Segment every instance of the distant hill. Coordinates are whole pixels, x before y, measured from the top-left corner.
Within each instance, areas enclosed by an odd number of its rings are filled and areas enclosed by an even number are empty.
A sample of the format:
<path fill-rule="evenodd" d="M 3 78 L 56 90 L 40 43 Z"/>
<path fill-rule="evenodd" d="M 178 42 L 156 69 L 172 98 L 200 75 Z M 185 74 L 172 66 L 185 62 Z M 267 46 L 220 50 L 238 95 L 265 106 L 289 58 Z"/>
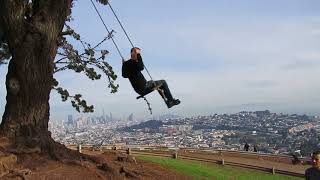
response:
<path fill-rule="evenodd" d="M 135 129 L 141 129 L 148 128 L 154 130 L 158 130 L 160 126 L 161 127 L 164 123 L 162 121 L 154 120 L 148 120 L 150 121 L 143 122 L 139 124 L 127 127 L 121 128 L 120 130 L 122 131 L 131 132 Z"/>
<path fill-rule="evenodd" d="M 171 119 L 179 118 L 182 117 L 177 115 L 171 114 L 163 114 L 165 115 L 156 116 L 155 115 L 153 119 L 164 121 L 164 120 Z"/>

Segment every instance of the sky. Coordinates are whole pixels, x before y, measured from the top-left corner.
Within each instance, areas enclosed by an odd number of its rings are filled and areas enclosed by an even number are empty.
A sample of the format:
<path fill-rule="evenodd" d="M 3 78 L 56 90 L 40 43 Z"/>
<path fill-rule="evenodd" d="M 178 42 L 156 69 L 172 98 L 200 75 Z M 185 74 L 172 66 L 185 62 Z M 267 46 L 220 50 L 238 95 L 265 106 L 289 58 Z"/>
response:
<path fill-rule="evenodd" d="M 109 0 L 125 27 L 134 44 L 142 49 L 142 56 L 145 64 L 154 79 L 165 79 L 169 86 L 174 97 L 181 100 L 181 105 L 168 109 L 156 91 L 148 96 L 154 115 L 165 114 L 173 114 L 185 116 L 207 115 L 217 113 L 233 113 L 245 110 L 251 111 L 268 109 L 274 112 L 292 113 L 316 115 L 320 113 L 320 85 L 319 81 L 320 73 L 320 1 L 316 0 L 203 0 L 199 1 L 183 0 L 137 0 L 133 1 L 117 0 Z M 116 81 L 120 86 L 118 93 L 112 95 L 107 87 L 106 80 L 92 81 L 84 76 L 70 72 L 62 72 L 54 75 L 63 87 L 68 89 L 71 94 L 81 93 L 88 103 L 95 105 L 95 115 L 100 115 L 104 112 L 124 117 L 132 113 L 137 117 L 146 118 L 151 117 L 144 100 L 136 100 L 137 95 L 132 88 L 128 80 L 121 77 L 121 59 L 110 41 L 104 43 L 102 47 L 110 51 L 107 61 L 113 66 L 118 77 Z M 83 39 L 93 44 L 97 43 L 107 34 L 89 0 L 76 1 L 72 13 L 74 20 L 71 24 L 74 29 L 81 34 Z M 115 39 L 124 55 L 129 58 L 129 53 L 131 46 L 108 7 L 97 4 L 109 29 L 116 30 Z M 62 102 L 58 94 L 53 91 L 50 98 L 51 112 L 50 118 L 54 120 L 66 119 L 68 114 L 76 116 L 88 116 L 78 113 L 72 109 L 70 102 Z M 5 83 L 6 66 L 0 66 L 0 116 L 4 110 L 6 90 Z M 149 79 L 145 71 L 145 78 Z"/>

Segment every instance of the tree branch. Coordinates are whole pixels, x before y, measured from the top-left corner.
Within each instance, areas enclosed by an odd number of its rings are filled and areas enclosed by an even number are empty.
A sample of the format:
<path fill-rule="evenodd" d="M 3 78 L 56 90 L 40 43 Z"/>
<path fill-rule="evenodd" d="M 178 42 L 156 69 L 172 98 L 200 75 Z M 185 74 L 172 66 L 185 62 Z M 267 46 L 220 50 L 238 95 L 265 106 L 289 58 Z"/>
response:
<path fill-rule="evenodd" d="M 69 99 L 74 99 L 72 100 L 71 101 L 72 105 L 79 113 L 82 108 L 82 112 L 87 113 L 94 112 L 94 106 L 92 105 L 87 105 L 87 102 L 83 99 L 81 94 L 70 95 L 68 91 L 69 90 L 64 89 L 60 87 L 56 87 L 58 86 L 58 83 L 55 79 L 55 85 L 51 88 L 55 90 L 61 95 L 62 101 L 67 101 Z"/>
<path fill-rule="evenodd" d="M 67 30 L 65 31 L 60 33 L 60 36 L 71 35 L 73 34 L 73 31 L 71 30 Z"/>
<path fill-rule="evenodd" d="M 5 38 L 4 42 L 6 42 L 12 47 L 20 41 L 16 41 L 22 39 L 25 33 L 25 25 L 24 27 L 25 20 L 24 18 L 26 6 L 27 3 L 24 1 L 10 1 L 4 0 L 6 1 L 0 1 L 0 24 L 3 36 Z"/>

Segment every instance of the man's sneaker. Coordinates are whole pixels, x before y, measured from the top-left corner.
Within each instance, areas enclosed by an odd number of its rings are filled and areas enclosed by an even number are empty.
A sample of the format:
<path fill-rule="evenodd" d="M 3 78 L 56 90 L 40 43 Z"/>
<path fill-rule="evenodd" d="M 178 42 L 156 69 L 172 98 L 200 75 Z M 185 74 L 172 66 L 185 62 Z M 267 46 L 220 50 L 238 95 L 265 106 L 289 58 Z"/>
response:
<path fill-rule="evenodd" d="M 178 99 L 174 99 L 170 101 L 167 101 L 166 103 L 168 108 L 170 108 L 176 105 L 180 104 L 180 100 Z"/>

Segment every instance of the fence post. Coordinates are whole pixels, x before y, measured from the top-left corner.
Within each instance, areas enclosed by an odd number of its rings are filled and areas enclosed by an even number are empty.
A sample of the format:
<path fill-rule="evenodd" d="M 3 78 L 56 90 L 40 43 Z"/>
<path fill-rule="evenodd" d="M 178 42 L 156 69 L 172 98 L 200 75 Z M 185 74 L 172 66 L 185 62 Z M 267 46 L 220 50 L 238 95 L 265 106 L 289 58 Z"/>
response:
<path fill-rule="evenodd" d="M 175 158 L 173 159 L 178 159 L 178 152 L 175 152 L 173 156 Z"/>
<path fill-rule="evenodd" d="M 223 165 L 224 167 L 225 163 L 224 159 L 223 158 L 221 161 L 221 165 Z"/>
<path fill-rule="evenodd" d="M 275 175 L 276 171 L 275 173 L 275 169 L 276 168 L 272 167 L 272 174 Z"/>
<path fill-rule="evenodd" d="M 80 154 L 81 152 L 81 144 L 78 144 L 77 149 Z"/>
<path fill-rule="evenodd" d="M 131 155 L 131 148 L 127 148 L 127 154 L 130 155 Z"/>

